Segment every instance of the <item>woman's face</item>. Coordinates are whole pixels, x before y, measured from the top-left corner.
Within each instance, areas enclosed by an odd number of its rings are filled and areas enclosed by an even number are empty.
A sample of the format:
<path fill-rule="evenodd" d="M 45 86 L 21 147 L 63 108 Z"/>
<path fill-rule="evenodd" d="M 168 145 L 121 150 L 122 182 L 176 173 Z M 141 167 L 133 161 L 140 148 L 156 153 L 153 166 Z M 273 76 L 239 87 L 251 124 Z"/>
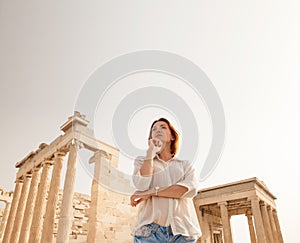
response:
<path fill-rule="evenodd" d="M 161 140 L 163 143 L 167 143 L 171 141 L 172 137 L 172 135 L 169 127 L 167 123 L 163 121 L 158 121 L 153 125 L 151 133 L 151 137 L 154 138 Z"/>

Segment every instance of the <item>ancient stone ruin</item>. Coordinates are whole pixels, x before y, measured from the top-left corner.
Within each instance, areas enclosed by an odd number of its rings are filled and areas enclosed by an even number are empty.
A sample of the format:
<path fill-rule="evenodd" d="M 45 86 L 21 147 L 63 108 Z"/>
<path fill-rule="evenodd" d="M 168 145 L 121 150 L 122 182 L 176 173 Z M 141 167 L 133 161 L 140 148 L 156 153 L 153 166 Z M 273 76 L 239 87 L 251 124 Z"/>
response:
<path fill-rule="evenodd" d="M 28 242 L 35 243 L 56 242 L 60 243 L 75 242 L 127 243 L 132 242 L 131 230 L 138 210 L 129 206 L 129 196 L 133 191 L 129 179 L 117 170 L 119 154 L 119 150 L 95 138 L 92 131 L 87 127 L 88 123 L 84 115 L 76 112 L 60 127 L 63 134 L 49 144 L 42 143 L 37 150 L 30 153 L 16 165 L 17 171 L 14 192 L 8 192 L 0 188 L 0 201 L 6 205 L 0 211 L 1 220 L 0 229 L 0 240 L 5 243 Z M 275 197 L 262 182 L 255 178 L 245 180 L 201 190 L 195 198 L 194 202 L 203 236 L 197 241 L 203 243 L 233 243 L 230 222 L 230 217 L 239 214 L 244 214 L 248 221 L 251 243 L 283 243 L 275 202 Z M 79 194 L 74 191 L 78 153 L 81 148 L 91 151 L 94 155 L 88 160 L 94 167 L 93 178 L 90 195 Z M 67 168 L 65 176 L 63 189 L 60 191 L 60 183 L 64 159 L 67 155 Z M 122 188 L 123 195 L 107 188 Z"/>
<path fill-rule="evenodd" d="M 283 243 L 283 240 L 274 200 L 277 198 L 269 191 L 265 184 L 256 178 L 252 178 L 240 181 L 214 187 L 200 190 L 194 200 L 194 204 L 196 208 L 199 221 L 203 234 L 199 242 L 204 243 L 218 243 L 222 242 L 229 243 L 233 243 L 232 232 L 230 222 L 230 218 L 236 215 L 245 215 L 248 222 L 251 243 Z"/>
<path fill-rule="evenodd" d="M 15 165 L 18 169 L 13 196 L 7 221 L 3 231 L 3 242 L 9 243 L 16 242 L 55 242 L 65 243 L 81 234 L 86 236 L 82 242 L 131 242 L 130 229 L 136 213 L 136 209 L 130 207 L 128 197 L 108 190 L 104 186 L 110 187 L 110 183 L 114 183 L 114 187 L 119 185 L 130 188 L 129 182 L 116 170 L 111 169 L 117 167 L 119 154 L 118 150 L 94 138 L 91 130 L 87 127 L 88 123 L 84 116 L 75 111 L 75 115 L 71 117 L 60 127 L 64 134 L 58 137 L 49 145 L 42 143 L 36 151 L 30 153 L 22 160 Z M 88 149 L 94 153 L 89 163 L 94 163 L 94 174 L 91 189 L 91 199 L 86 198 L 86 202 L 79 204 L 75 202 L 80 199 L 75 197 L 74 187 L 76 176 L 76 170 L 78 151 L 82 148 Z M 60 204 L 60 182 L 64 158 L 68 154 L 67 168 Z M 81 208 L 87 212 L 77 211 Z M 81 222 L 74 220 L 80 218 Z M 99 180 L 103 182 L 101 187 Z"/>

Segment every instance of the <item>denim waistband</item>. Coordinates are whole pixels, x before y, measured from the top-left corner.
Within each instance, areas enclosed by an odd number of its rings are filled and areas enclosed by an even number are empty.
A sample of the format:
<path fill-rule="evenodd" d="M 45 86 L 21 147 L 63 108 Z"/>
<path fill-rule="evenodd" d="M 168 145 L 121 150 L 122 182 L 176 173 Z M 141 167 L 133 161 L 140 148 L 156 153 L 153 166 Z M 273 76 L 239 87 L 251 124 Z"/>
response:
<path fill-rule="evenodd" d="M 188 243 L 186 242 L 195 243 L 196 239 L 192 236 L 184 236 L 180 234 L 175 235 L 173 234 L 171 226 L 162 226 L 158 224 L 154 223 L 150 223 L 143 226 L 136 231 L 134 237 L 135 235 L 135 243 L 140 242 L 149 242 L 147 243 L 153 242 L 175 242 Z M 140 237 L 142 237 L 145 241 L 141 241 Z M 165 241 L 162 241 L 162 239 L 165 239 Z M 147 238 L 150 237 L 150 239 Z"/>
<path fill-rule="evenodd" d="M 172 229 L 170 225 L 168 226 L 162 226 L 158 224 L 154 223 L 150 223 L 152 224 L 147 224 L 146 226 L 152 229 L 156 230 L 160 228 L 163 232 L 171 233 L 172 231 Z"/>
<path fill-rule="evenodd" d="M 139 236 L 148 237 L 154 232 L 162 232 L 164 234 L 171 235 L 172 233 L 172 231 L 171 226 L 162 226 L 158 224 L 154 223 L 150 223 L 143 226 L 137 230 L 136 229 L 135 236 Z"/>

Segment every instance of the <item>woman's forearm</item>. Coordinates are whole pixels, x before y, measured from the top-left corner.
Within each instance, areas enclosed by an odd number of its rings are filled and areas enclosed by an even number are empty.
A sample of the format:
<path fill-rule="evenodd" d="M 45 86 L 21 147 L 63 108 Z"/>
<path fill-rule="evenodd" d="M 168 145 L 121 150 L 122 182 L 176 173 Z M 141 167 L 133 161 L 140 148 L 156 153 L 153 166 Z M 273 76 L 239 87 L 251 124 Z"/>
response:
<path fill-rule="evenodd" d="M 142 192 L 136 192 L 132 195 L 130 199 L 131 200 L 131 204 L 134 208 L 136 206 L 143 201 L 148 199 L 151 197 L 155 197 L 176 198 L 181 198 L 188 190 L 188 188 L 180 185 L 172 185 L 172 186 L 164 188 L 160 188 L 157 194 L 155 188 L 151 188 L 150 190 Z"/>
<path fill-rule="evenodd" d="M 143 163 L 140 169 L 140 174 L 143 176 L 149 176 L 153 175 L 153 159 L 151 154 L 147 153 L 146 158 Z"/>
<path fill-rule="evenodd" d="M 174 198 L 181 198 L 181 196 L 185 194 L 188 190 L 188 188 L 180 185 L 172 185 L 172 186 L 165 188 L 163 188 L 159 189 L 157 196 L 159 197 Z M 155 194 L 151 196 L 155 196 Z"/>

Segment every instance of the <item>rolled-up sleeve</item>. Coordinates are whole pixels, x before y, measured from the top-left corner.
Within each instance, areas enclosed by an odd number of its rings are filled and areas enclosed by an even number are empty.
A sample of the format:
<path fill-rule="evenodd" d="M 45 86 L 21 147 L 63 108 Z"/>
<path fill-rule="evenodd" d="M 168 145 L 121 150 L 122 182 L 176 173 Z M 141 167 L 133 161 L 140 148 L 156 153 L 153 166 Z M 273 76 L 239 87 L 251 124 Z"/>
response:
<path fill-rule="evenodd" d="M 134 170 L 132 178 L 133 178 L 133 183 L 137 190 L 140 191 L 144 191 L 150 189 L 150 185 L 152 180 L 152 176 L 142 176 L 140 173 L 140 169 L 143 163 L 145 158 L 140 156 L 136 158 L 134 162 Z"/>
<path fill-rule="evenodd" d="M 198 191 L 198 188 L 199 184 L 195 174 L 195 170 L 193 166 L 190 162 L 186 161 L 184 161 L 183 166 L 184 172 L 184 176 L 182 180 L 176 183 L 176 185 L 180 185 L 185 187 L 189 190 L 180 197 L 183 198 L 192 198 L 196 196 Z"/>

